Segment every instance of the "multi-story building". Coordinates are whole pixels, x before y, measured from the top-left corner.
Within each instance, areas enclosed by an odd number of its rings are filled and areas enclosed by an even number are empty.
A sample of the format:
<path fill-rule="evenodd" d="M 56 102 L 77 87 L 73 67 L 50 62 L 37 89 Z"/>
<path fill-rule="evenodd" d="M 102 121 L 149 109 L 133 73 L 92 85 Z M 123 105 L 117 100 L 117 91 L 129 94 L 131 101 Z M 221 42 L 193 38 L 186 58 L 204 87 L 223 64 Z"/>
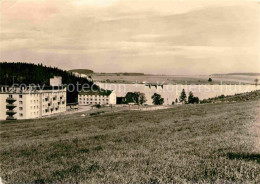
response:
<path fill-rule="evenodd" d="M 78 96 L 78 104 L 81 105 L 93 105 L 98 104 L 103 105 L 116 104 L 116 96 L 115 92 L 108 90 L 104 90 L 106 91 L 81 91 Z"/>
<path fill-rule="evenodd" d="M 22 119 L 29 119 L 38 118 L 58 113 L 65 112 L 66 110 L 66 88 L 61 86 L 50 86 L 46 87 L 28 86 L 18 87 L 4 86 L 0 86 L 0 121 L 5 119 L 9 120 Z"/>

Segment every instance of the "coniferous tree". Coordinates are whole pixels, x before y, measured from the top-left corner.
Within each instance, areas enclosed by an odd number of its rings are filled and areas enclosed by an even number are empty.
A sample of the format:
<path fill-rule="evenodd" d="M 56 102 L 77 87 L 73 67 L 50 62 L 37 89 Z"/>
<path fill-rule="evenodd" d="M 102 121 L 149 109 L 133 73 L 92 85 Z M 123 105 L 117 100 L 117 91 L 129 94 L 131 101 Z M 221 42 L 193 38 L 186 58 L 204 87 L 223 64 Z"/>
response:
<path fill-rule="evenodd" d="M 186 103 L 187 99 L 185 98 L 187 98 L 185 90 L 183 89 L 179 98 L 180 102 L 185 103 Z"/>

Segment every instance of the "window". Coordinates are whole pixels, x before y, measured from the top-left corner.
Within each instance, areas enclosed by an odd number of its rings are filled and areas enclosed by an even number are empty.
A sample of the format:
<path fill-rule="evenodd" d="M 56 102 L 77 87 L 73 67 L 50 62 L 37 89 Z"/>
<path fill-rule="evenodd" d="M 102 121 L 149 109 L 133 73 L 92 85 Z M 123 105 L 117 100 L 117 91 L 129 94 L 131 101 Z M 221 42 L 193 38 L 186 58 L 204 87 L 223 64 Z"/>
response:
<path fill-rule="evenodd" d="M 12 95 L 9 95 L 10 98 L 12 98 Z"/>
<path fill-rule="evenodd" d="M 19 104 L 23 104 L 23 102 L 21 101 L 19 101 Z"/>
<path fill-rule="evenodd" d="M 19 95 L 19 98 L 22 98 L 23 96 L 24 95 Z"/>
<path fill-rule="evenodd" d="M 18 115 L 21 117 L 23 117 L 23 114 L 21 113 Z"/>
<path fill-rule="evenodd" d="M 19 107 L 19 110 L 23 110 L 23 107 Z"/>

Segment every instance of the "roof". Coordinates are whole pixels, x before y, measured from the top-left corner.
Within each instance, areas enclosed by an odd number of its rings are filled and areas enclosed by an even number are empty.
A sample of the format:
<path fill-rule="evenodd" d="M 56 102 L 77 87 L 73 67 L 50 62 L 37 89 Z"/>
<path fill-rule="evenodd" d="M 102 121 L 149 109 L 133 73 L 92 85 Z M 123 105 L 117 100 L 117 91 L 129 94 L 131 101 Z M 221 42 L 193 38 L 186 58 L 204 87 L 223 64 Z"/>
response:
<path fill-rule="evenodd" d="M 108 96 L 114 91 L 110 90 L 104 90 L 100 89 L 102 90 L 93 90 L 83 91 L 79 92 L 79 95 L 95 95 L 104 96 Z"/>
<path fill-rule="evenodd" d="M 15 86 L 0 85 L 0 93 L 23 93 L 36 92 L 48 90 L 62 90 L 66 88 L 65 86 L 54 86 L 40 85 L 42 86 L 38 85 L 24 86 L 19 86 L 13 85 Z"/>

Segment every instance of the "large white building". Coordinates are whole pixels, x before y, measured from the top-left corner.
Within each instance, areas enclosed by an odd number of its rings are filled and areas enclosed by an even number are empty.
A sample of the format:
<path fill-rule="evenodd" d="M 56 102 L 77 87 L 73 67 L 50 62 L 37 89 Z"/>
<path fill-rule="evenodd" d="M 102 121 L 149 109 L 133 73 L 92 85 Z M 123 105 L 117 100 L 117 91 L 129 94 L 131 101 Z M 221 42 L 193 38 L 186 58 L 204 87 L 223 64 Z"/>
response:
<path fill-rule="evenodd" d="M 20 87 L 0 86 L 0 120 L 31 119 L 38 118 L 58 113 L 65 112 L 66 110 L 66 88 L 61 86 L 50 86 L 46 87 L 26 86 Z"/>
<path fill-rule="evenodd" d="M 81 91 L 78 96 L 78 104 L 81 105 L 93 105 L 97 104 L 104 105 L 116 104 L 116 96 L 115 92 L 108 90 L 104 90 L 106 91 Z"/>

